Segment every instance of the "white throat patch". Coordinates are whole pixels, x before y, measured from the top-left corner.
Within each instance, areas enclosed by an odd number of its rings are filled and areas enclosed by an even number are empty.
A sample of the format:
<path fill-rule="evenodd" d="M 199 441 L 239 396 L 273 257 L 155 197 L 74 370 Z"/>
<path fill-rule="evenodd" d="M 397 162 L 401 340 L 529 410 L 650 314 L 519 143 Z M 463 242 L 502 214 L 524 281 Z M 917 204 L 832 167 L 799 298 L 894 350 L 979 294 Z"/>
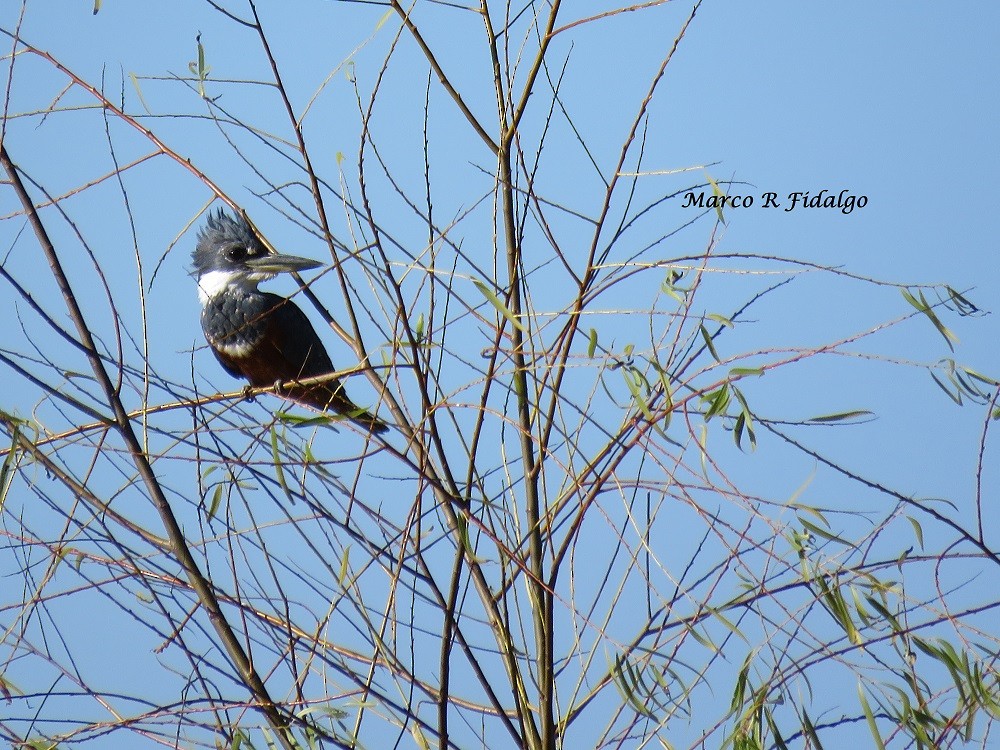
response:
<path fill-rule="evenodd" d="M 198 278 L 198 292 L 200 301 L 203 306 L 211 299 L 228 288 L 234 288 L 249 291 L 256 291 L 261 279 L 251 279 L 243 272 L 218 270 L 205 273 Z"/>

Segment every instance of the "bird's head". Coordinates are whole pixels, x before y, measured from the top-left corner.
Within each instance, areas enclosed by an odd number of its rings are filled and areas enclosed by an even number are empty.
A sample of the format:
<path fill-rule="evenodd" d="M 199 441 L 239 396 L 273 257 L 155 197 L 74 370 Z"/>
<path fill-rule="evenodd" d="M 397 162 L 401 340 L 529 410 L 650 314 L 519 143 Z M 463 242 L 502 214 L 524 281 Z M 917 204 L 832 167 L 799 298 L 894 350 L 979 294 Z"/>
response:
<path fill-rule="evenodd" d="M 247 221 L 241 217 L 234 218 L 221 209 L 209 214 L 206 225 L 199 231 L 196 247 L 192 254 L 193 274 L 198 279 L 199 295 L 203 302 L 230 288 L 255 290 L 258 284 L 280 273 L 301 271 L 318 267 L 323 264 L 310 259 L 270 253 L 255 233 Z"/>

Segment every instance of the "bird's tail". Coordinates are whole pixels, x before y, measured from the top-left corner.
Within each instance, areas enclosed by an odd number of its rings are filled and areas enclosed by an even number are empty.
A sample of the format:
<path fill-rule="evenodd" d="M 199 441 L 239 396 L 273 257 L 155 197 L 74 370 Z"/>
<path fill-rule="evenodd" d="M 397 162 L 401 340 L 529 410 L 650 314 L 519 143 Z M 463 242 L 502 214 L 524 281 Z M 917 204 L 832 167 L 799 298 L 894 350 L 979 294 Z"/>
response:
<path fill-rule="evenodd" d="M 371 432 L 380 434 L 388 431 L 389 426 L 370 412 L 356 405 L 347 395 L 342 385 L 334 381 L 334 384 L 322 383 L 311 385 L 302 385 L 296 384 L 285 388 L 281 394 L 298 402 L 318 409 L 322 411 L 332 411 L 342 415 Z"/>

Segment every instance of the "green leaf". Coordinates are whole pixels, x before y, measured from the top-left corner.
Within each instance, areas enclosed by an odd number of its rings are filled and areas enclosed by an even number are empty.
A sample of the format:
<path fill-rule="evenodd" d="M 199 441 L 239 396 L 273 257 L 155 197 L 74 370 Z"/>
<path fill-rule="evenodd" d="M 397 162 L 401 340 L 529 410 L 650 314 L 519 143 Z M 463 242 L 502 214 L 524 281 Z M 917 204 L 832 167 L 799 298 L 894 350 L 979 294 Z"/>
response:
<path fill-rule="evenodd" d="M 804 708 L 802 710 L 801 717 L 803 729 L 805 733 L 810 739 L 817 750 L 822 750 L 822 745 L 817 734 L 815 729 Z"/>
<path fill-rule="evenodd" d="M 738 674 L 730 706 L 730 714 L 736 714 L 744 704 L 749 681 L 749 671 L 752 661 L 752 651 L 745 659 L 743 665 Z"/>
<path fill-rule="evenodd" d="M 420 750 L 431 750 L 431 745 L 425 736 L 418 723 L 414 722 L 411 726 L 410 731 L 417 745 Z"/>
<path fill-rule="evenodd" d="M 888 622 L 895 632 L 901 632 L 902 628 L 898 620 L 892 612 L 890 612 L 886 606 L 876 598 L 871 596 L 866 596 L 865 599 L 870 606 L 887 622 Z"/>
<path fill-rule="evenodd" d="M 862 641 L 861 635 L 853 621 L 846 601 L 843 596 L 842 592 L 836 582 L 831 586 L 825 577 L 817 576 L 813 580 L 820 592 L 820 600 L 827 610 L 844 631 L 851 643 L 858 646 Z"/>
<path fill-rule="evenodd" d="M 829 532 L 822 528 L 809 522 L 800 516 L 797 518 L 803 525 L 807 529 L 811 532 L 822 538 L 856 549 L 858 547 L 849 541 Z"/>
<path fill-rule="evenodd" d="M 789 506 L 809 513 L 815 517 L 829 529 L 830 525 L 824 514 L 818 508 L 790 501 Z M 812 476 L 807 480 L 806 484 L 812 481 Z"/>
<path fill-rule="evenodd" d="M 875 742 L 875 745 L 878 750 L 885 750 L 885 747 L 877 727 L 874 715 L 868 702 L 863 688 L 859 680 L 858 685 L 858 692 L 863 711 L 871 734 Z"/>
<path fill-rule="evenodd" d="M 875 416 L 874 413 L 868 410 L 852 410 L 850 411 L 840 412 L 827 415 L 823 415 L 807 419 L 806 422 L 817 423 L 826 423 L 852 420 L 861 417 Z"/>
<path fill-rule="evenodd" d="M 748 644 L 750 643 L 747 638 L 737 626 L 724 616 L 721 612 L 716 609 L 709 609 L 710 613 L 729 630 L 735 635 Z"/>
<path fill-rule="evenodd" d="M 527 331 L 511 310 L 482 282 L 476 279 L 472 279 L 473 283 L 477 288 L 497 310 L 505 318 L 516 328 L 523 333 Z"/>
<path fill-rule="evenodd" d="M 350 546 L 346 546 L 342 555 L 340 568 L 338 576 L 338 582 L 341 586 L 345 585 L 345 581 L 347 581 L 349 569 L 349 562 Z"/>
<path fill-rule="evenodd" d="M 965 297 L 948 285 L 945 288 L 951 302 L 953 303 L 955 312 L 962 316 L 970 316 L 981 312 L 980 309 Z"/>
<path fill-rule="evenodd" d="M 746 401 L 740 389 L 733 385 L 731 385 L 732 391 L 738 402 L 740 404 L 741 412 L 737 419 L 734 431 L 734 437 L 737 447 L 742 450 L 742 437 L 745 430 L 749 441 L 751 450 L 755 450 L 757 445 L 756 435 L 753 426 L 752 414 Z"/>
<path fill-rule="evenodd" d="M 924 548 L 924 544 L 922 528 L 919 522 L 914 518 L 910 516 L 907 516 L 907 520 L 911 523 L 919 546 L 921 550 Z"/>
<path fill-rule="evenodd" d="M 962 370 L 968 375 L 973 378 L 992 388 L 1000 385 L 1000 381 L 991 377 L 980 373 L 966 366 L 962 366 Z"/>
<path fill-rule="evenodd" d="M 646 390 L 641 387 L 645 380 L 643 376 L 632 368 L 623 368 L 622 372 L 625 382 L 634 399 L 639 409 L 649 422 L 654 422 L 655 418 L 648 404 L 646 397 Z"/>
<path fill-rule="evenodd" d="M 706 177 L 712 189 L 713 194 L 718 198 L 723 199 L 726 197 L 718 184 L 711 176 L 706 173 Z M 716 202 L 715 208 L 719 222 L 723 224 L 726 223 L 722 207 L 725 203 L 721 200 Z"/>
<path fill-rule="evenodd" d="M 189 62 L 189 70 L 198 78 L 198 90 L 201 97 L 206 98 L 206 93 L 204 84 L 210 74 L 211 68 L 206 62 L 205 49 L 201 41 L 201 35 L 199 32 L 196 37 L 197 49 L 197 62 Z"/>
<path fill-rule="evenodd" d="M 705 343 L 710 352 L 716 361 L 721 363 L 721 359 L 718 354 L 711 336 L 703 324 L 699 325 L 700 332 Z"/>
<path fill-rule="evenodd" d="M 276 478 L 284 493 L 291 503 L 295 504 L 295 499 L 290 490 L 286 482 L 284 471 L 280 456 L 278 441 L 278 435 L 276 429 L 272 426 L 270 432 L 270 440 L 272 451 L 272 455 Z"/>
<path fill-rule="evenodd" d="M 957 405 L 962 406 L 963 402 L 961 391 L 956 387 L 954 392 L 937 376 L 933 369 L 929 369 L 929 372 L 932 378 L 935 382 Z"/>
<path fill-rule="evenodd" d="M 215 518 L 222 499 L 223 487 L 221 483 L 216 485 L 207 513 L 210 520 Z"/>
<path fill-rule="evenodd" d="M 591 328 L 589 334 L 589 340 L 587 354 L 588 358 L 593 358 L 598 344 L 598 334 L 595 328 Z"/>
<path fill-rule="evenodd" d="M 701 401 L 709 405 L 704 415 L 705 421 L 710 421 L 713 416 L 725 413 L 731 401 L 729 387 L 728 383 L 724 383 L 720 388 L 705 394 L 700 397 Z"/>
<path fill-rule="evenodd" d="M 668 294 L 679 302 L 683 303 L 687 294 L 691 291 L 691 287 L 681 287 L 677 286 L 677 282 L 684 278 L 685 272 L 681 270 L 672 268 L 667 271 L 667 276 L 661 284 L 661 290 Z"/>
<path fill-rule="evenodd" d="M 394 10 L 390 9 L 385 12 L 379 19 L 375 27 L 375 31 L 380 30 L 395 14 Z"/>
<path fill-rule="evenodd" d="M 958 342 L 958 337 L 945 326 L 940 320 L 928 302 L 922 290 L 918 290 L 919 299 L 907 290 L 903 288 L 901 291 L 905 299 L 916 309 L 927 317 L 943 337 L 951 350 L 954 350 L 953 342 Z"/>
<path fill-rule="evenodd" d="M 424 314 L 420 313 L 417 319 L 414 331 L 415 338 L 417 343 L 421 343 L 423 341 L 425 332 L 425 321 Z"/>
<path fill-rule="evenodd" d="M 134 73 L 130 72 L 129 77 L 135 90 L 139 100 L 146 113 L 151 115 L 152 113 L 146 101 L 145 100 L 139 84 L 138 78 Z"/>
<path fill-rule="evenodd" d="M 709 319 L 719 323 L 726 327 L 731 328 L 735 327 L 733 322 L 729 319 L 721 315 L 714 313 L 710 313 L 705 316 Z"/>
<path fill-rule="evenodd" d="M 751 376 L 763 376 L 764 372 L 763 368 L 749 368 L 735 367 L 730 369 L 729 376 L 732 378 Z"/>
<path fill-rule="evenodd" d="M 624 654 L 616 657 L 610 668 L 614 683 L 619 693 L 636 713 L 651 719 L 657 718 L 644 699 L 649 690 L 638 667 L 630 662 Z"/>
<path fill-rule="evenodd" d="M 698 632 L 695 626 L 689 624 L 684 621 L 683 625 L 689 634 L 700 644 L 714 653 L 719 653 L 719 647 L 714 644 L 707 635 L 703 635 Z"/>

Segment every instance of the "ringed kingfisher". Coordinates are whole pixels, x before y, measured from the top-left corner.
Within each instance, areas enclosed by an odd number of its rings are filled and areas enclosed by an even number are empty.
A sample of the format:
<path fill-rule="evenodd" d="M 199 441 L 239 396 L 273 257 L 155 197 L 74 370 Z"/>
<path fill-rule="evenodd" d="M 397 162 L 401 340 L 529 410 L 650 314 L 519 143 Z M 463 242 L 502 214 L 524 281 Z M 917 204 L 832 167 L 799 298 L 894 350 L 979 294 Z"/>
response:
<path fill-rule="evenodd" d="M 365 429 L 378 433 L 388 431 L 388 426 L 374 415 L 353 403 L 340 382 L 335 379 L 308 385 L 291 382 L 326 375 L 336 370 L 317 333 L 302 310 L 289 299 L 257 289 L 259 284 L 281 273 L 307 270 L 322 266 L 320 262 L 289 255 L 270 253 L 243 217 L 233 218 L 220 209 L 208 217 L 206 225 L 200 230 L 192 257 L 202 309 L 201 322 L 206 339 L 216 357 L 226 371 L 259 387 L 288 383 L 278 394 L 306 405 L 343 414 Z"/>

